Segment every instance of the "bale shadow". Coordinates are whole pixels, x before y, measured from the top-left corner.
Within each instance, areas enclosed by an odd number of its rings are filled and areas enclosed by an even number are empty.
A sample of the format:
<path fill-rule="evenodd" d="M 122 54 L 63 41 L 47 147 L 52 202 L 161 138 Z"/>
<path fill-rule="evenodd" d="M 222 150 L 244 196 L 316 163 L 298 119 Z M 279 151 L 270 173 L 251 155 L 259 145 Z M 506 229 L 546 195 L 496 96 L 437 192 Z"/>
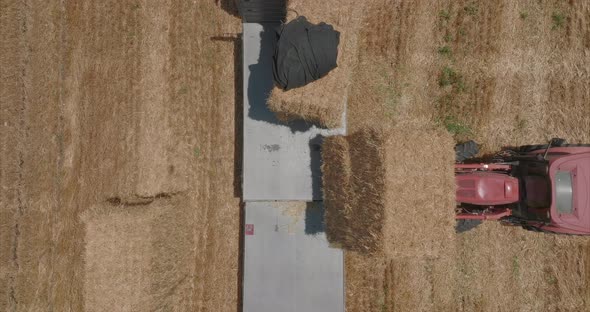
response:
<path fill-rule="evenodd" d="M 310 155 L 311 161 L 310 166 L 312 177 L 312 198 L 315 200 L 320 200 L 323 198 L 322 185 L 322 174 L 321 170 L 322 162 L 321 150 L 324 139 L 323 135 L 318 135 L 309 141 Z"/>
<path fill-rule="evenodd" d="M 322 201 L 315 201 L 306 203 L 305 218 L 305 227 L 304 231 L 306 235 L 316 235 L 325 232 L 324 208 Z"/>
<path fill-rule="evenodd" d="M 234 52 L 234 182 L 233 180 L 234 197 L 241 198 L 242 196 L 242 168 L 243 128 L 243 84 L 242 59 L 241 55 L 242 51 L 242 37 L 241 33 L 236 35 L 218 36 L 210 37 L 210 40 L 215 41 L 228 42 L 233 44 Z"/>
<path fill-rule="evenodd" d="M 236 17 L 240 17 L 238 2 L 241 0 L 214 0 L 215 4 L 229 14 Z"/>
<path fill-rule="evenodd" d="M 233 183 L 234 197 L 240 198 L 239 213 L 239 235 L 238 264 L 237 280 L 238 298 L 237 311 L 240 312 L 243 310 L 243 280 L 244 240 L 245 204 L 242 199 L 242 170 L 243 128 L 243 91 L 242 59 L 241 55 L 242 43 L 242 37 L 240 33 L 239 35 L 215 36 L 209 39 L 213 41 L 229 42 L 233 44 L 234 52 L 234 105 L 235 103 L 234 112 L 234 179 Z"/>

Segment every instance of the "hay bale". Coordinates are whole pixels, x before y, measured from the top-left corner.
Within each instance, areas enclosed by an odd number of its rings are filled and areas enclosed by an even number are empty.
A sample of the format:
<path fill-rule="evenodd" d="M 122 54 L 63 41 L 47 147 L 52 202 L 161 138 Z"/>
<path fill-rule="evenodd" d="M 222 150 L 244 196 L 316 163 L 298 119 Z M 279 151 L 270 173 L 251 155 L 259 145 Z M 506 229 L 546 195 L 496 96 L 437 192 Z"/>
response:
<path fill-rule="evenodd" d="M 87 311 L 132 311 L 175 310 L 185 307 L 190 310 L 191 285 L 194 274 L 195 244 L 193 234 L 194 224 L 186 217 L 191 214 L 192 206 L 188 205 L 185 197 L 166 199 L 159 199 L 144 205 L 99 205 L 90 209 L 83 215 L 86 231 L 85 237 L 84 272 L 84 305 Z"/>
<path fill-rule="evenodd" d="M 340 32 L 340 43 L 338 49 L 338 66 L 324 77 L 303 87 L 285 91 L 275 87 L 272 91 L 267 102 L 270 110 L 276 113 L 279 120 L 286 122 L 297 119 L 301 119 L 316 123 L 324 127 L 333 128 L 342 126 L 349 86 L 351 73 L 357 58 L 357 47 L 358 35 L 362 19 L 362 10 L 363 2 L 348 0 L 339 1 L 335 0 L 318 1 L 308 0 L 289 0 L 288 7 L 291 15 L 295 12 L 300 15 L 306 16 L 311 23 L 325 22 L 334 26 L 336 30 Z M 287 16 L 290 21 L 294 16 Z"/>
<path fill-rule="evenodd" d="M 152 250 L 151 222 L 156 216 L 153 210 L 142 207 L 120 212 L 114 209 L 100 210 L 88 214 L 86 222 L 85 283 L 84 287 L 85 307 L 90 311 L 128 311 L 151 310 L 149 297 L 150 289 L 150 266 Z"/>
<path fill-rule="evenodd" d="M 346 137 L 331 137 L 326 139 L 323 151 L 323 165 L 327 236 L 330 242 L 345 249 L 366 253 L 383 253 L 388 256 L 407 255 L 437 255 L 439 251 L 452 243 L 454 236 L 455 185 L 454 176 L 454 142 L 448 133 L 425 120 L 398 123 L 389 131 L 366 128 Z"/>

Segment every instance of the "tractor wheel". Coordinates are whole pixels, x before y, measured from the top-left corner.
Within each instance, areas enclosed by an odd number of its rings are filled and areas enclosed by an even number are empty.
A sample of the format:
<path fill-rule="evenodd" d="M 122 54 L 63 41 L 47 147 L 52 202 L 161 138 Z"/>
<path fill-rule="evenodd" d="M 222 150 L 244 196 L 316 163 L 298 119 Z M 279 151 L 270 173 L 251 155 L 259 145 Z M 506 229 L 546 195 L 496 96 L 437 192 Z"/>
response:
<path fill-rule="evenodd" d="M 546 149 L 548 146 L 548 144 L 538 144 L 536 145 L 526 145 L 520 146 L 514 149 L 514 151 L 521 153 L 527 153 L 542 149 Z M 552 141 L 552 146 L 557 147 L 578 146 L 581 144 L 566 144 L 565 145 L 566 141 L 565 139 L 557 138 L 553 138 Z"/>
<path fill-rule="evenodd" d="M 471 230 L 482 224 L 482 220 L 470 220 L 460 219 L 462 220 L 457 220 L 456 227 L 455 226 L 456 233 L 463 233 Z"/>
<path fill-rule="evenodd" d="M 508 216 L 500 219 L 500 223 L 503 225 L 510 226 L 522 226 L 523 223 L 522 220 L 516 217 L 512 216 Z"/>
<path fill-rule="evenodd" d="M 455 147 L 456 157 L 456 162 L 460 163 L 468 159 L 475 157 L 479 152 L 479 148 L 477 144 L 477 143 L 472 140 L 470 140 L 456 145 Z"/>
<path fill-rule="evenodd" d="M 520 146 L 514 149 L 514 151 L 521 153 L 527 153 L 542 149 L 546 149 L 548 145 L 546 144 L 540 144 L 538 145 L 526 145 Z"/>
<path fill-rule="evenodd" d="M 518 147 L 514 150 L 520 153 L 527 153 L 542 149 L 546 149 L 548 145 L 546 144 L 542 144 L 538 145 L 526 145 Z M 590 147 L 590 144 L 563 144 L 555 146 L 562 147 Z"/>
<path fill-rule="evenodd" d="M 534 226 L 526 225 L 522 225 L 522 228 L 528 231 L 535 232 L 543 232 L 542 230 Z"/>

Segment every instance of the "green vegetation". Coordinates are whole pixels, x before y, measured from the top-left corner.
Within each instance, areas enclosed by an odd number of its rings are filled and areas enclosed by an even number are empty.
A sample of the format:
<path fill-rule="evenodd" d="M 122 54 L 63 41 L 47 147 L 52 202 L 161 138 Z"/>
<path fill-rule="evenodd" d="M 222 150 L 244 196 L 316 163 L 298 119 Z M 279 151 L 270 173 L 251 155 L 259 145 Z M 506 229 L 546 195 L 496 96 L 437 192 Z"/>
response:
<path fill-rule="evenodd" d="M 526 128 L 527 124 L 526 120 L 521 118 L 519 117 L 521 116 L 517 116 L 516 123 L 516 129 L 520 131 L 522 131 Z"/>
<path fill-rule="evenodd" d="M 399 94 L 394 87 L 394 86 L 388 83 L 389 84 L 383 84 L 379 85 L 379 93 L 383 95 L 384 100 L 384 104 L 387 110 L 386 113 L 389 116 L 393 115 L 398 104 L 400 95 Z"/>
<path fill-rule="evenodd" d="M 464 36 L 466 35 L 466 31 L 465 28 L 461 27 L 460 29 L 459 27 L 459 34 L 460 36 Z"/>
<path fill-rule="evenodd" d="M 529 13 L 527 11 L 523 11 L 519 13 L 519 15 L 520 19 L 524 20 L 528 17 Z"/>
<path fill-rule="evenodd" d="M 557 283 L 557 279 L 556 277 L 552 275 L 548 275 L 546 280 L 549 285 L 555 285 Z"/>
<path fill-rule="evenodd" d="M 470 3 L 466 6 L 464 8 L 465 12 L 469 15 L 472 16 L 477 14 L 479 8 L 478 7 L 476 3 L 472 2 L 473 3 Z"/>
<path fill-rule="evenodd" d="M 448 108 L 454 106 L 454 98 L 452 94 L 448 93 L 438 98 L 437 103 L 438 101 L 438 107 L 443 108 Z"/>
<path fill-rule="evenodd" d="M 445 45 L 445 46 L 439 48 L 438 51 L 439 54 L 444 56 L 451 57 L 452 55 L 452 51 L 450 47 Z"/>
<path fill-rule="evenodd" d="M 563 27 L 565 23 L 566 17 L 563 13 L 559 12 L 554 12 L 551 17 L 552 19 L 553 24 L 552 26 L 552 30 L 555 30 Z"/>
<path fill-rule="evenodd" d="M 200 148 L 199 147 L 195 147 L 194 150 L 194 154 L 197 159 L 200 156 L 201 152 Z"/>
<path fill-rule="evenodd" d="M 458 73 L 452 68 L 448 66 L 445 66 L 442 70 L 441 74 L 439 76 L 439 81 L 438 79 L 439 86 L 444 87 L 451 85 L 456 85 L 460 84 L 463 85 L 462 80 L 462 76 Z"/>
<path fill-rule="evenodd" d="M 464 81 L 462 75 L 449 66 L 445 66 L 442 70 L 439 76 L 438 81 L 439 86 L 442 87 L 452 86 L 454 91 L 458 92 L 462 92 L 466 90 L 466 86 Z"/>
<path fill-rule="evenodd" d="M 400 94 L 401 93 L 397 91 L 402 87 L 396 87 L 393 81 L 393 74 L 387 70 L 386 71 L 386 66 L 380 66 L 380 69 L 377 71 L 379 75 L 379 82 L 376 86 L 376 90 L 380 96 L 383 100 L 383 104 L 386 109 L 386 115 L 391 118 L 399 102 Z"/>
<path fill-rule="evenodd" d="M 446 43 L 447 41 L 447 43 L 452 41 L 453 39 L 451 35 L 450 34 L 446 34 L 443 38 Z"/>
<path fill-rule="evenodd" d="M 439 13 L 439 17 L 443 20 L 447 21 L 450 20 L 451 16 L 451 13 L 447 10 L 441 10 Z"/>
<path fill-rule="evenodd" d="M 512 271 L 514 276 L 518 276 L 520 272 L 520 268 L 519 261 L 518 257 L 515 255 L 512 260 Z"/>
<path fill-rule="evenodd" d="M 454 135 L 471 135 L 473 132 L 471 128 L 467 125 L 457 119 L 456 117 L 452 116 L 446 116 L 442 122 L 443 126 L 445 127 L 448 132 Z"/>

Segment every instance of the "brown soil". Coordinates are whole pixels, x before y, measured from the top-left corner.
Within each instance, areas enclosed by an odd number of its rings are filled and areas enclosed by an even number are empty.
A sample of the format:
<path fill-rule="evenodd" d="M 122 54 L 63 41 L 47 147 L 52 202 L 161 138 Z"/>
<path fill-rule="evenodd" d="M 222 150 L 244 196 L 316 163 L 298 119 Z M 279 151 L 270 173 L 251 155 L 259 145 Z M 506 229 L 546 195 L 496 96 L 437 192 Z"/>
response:
<path fill-rule="evenodd" d="M 552 137 L 565 137 L 572 143 L 590 143 L 590 107 L 589 103 L 590 67 L 590 7 L 586 2 L 540 1 L 426 1 L 376 0 L 371 2 L 360 40 L 359 66 L 355 72 L 349 104 L 349 128 L 351 132 L 376 124 L 388 129 L 404 121 L 426 116 L 446 129 L 458 140 L 471 138 L 481 143 L 485 153 L 503 146 L 542 143 Z M 347 311 L 590 311 L 590 257 L 590 239 L 534 233 L 489 222 L 468 233 L 457 235 L 455 247 L 437 258 L 417 257 L 409 259 L 368 256 L 351 252 L 346 253 Z M 422 236 L 430 233 L 430 227 L 409 227 L 399 228 Z"/>
<path fill-rule="evenodd" d="M 124 2 L 118 1 L 82 2 L 53 0 L 24 3 L 20 1 L 3 1 L 0 17 L 2 31 L 0 140 L 1 144 L 0 191 L 0 311 L 93 311 L 115 306 L 120 310 L 142 310 L 146 307 L 163 310 L 235 311 L 238 305 L 240 205 L 237 173 L 234 123 L 238 94 L 234 94 L 236 83 L 234 75 L 239 48 L 233 35 L 239 31 L 239 19 L 221 10 L 214 1 L 151 2 L 147 1 Z M 140 210 L 150 211 L 145 216 L 131 217 Z"/>

